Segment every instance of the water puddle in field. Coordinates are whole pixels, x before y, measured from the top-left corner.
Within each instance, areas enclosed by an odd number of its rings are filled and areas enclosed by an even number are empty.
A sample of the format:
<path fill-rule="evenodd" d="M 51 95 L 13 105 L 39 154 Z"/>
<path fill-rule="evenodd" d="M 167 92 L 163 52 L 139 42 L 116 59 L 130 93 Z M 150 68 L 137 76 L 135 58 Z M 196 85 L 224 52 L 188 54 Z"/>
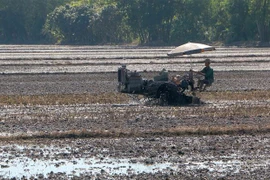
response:
<path fill-rule="evenodd" d="M 268 157 L 260 156 L 246 161 L 247 157 L 235 154 L 230 156 L 218 157 L 210 157 L 206 159 L 196 160 L 189 157 L 181 157 L 181 163 L 177 161 L 171 160 L 174 162 L 166 161 L 166 160 L 161 163 L 153 161 L 146 161 L 144 157 L 120 158 L 113 158 L 108 156 L 98 155 L 94 157 L 82 157 L 76 158 L 72 155 L 73 149 L 69 147 L 63 148 L 59 148 L 48 146 L 41 147 L 35 146 L 30 147 L 24 146 L 15 145 L 11 146 L 5 146 L 0 148 L 0 178 L 12 178 L 19 179 L 24 178 L 28 179 L 33 178 L 47 178 L 51 174 L 55 174 L 59 173 L 70 178 L 84 174 L 85 175 L 97 176 L 100 174 L 111 176 L 112 175 L 134 175 L 144 173 L 151 173 L 153 174 L 159 172 L 166 173 L 177 172 L 194 174 L 198 171 L 204 170 L 215 177 L 221 177 L 230 174 L 235 174 L 249 170 L 255 170 L 258 168 L 267 168 L 270 164 Z M 177 156 L 175 160 L 180 158 Z"/>
<path fill-rule="evenodd" d="M 14 159 L 8 163 L 1 163 L 0 177 L 9 178 L 14 178 L 12 177 L 20 178 L 24 177 L 28 178 L 33 177 L 40 177 L 40 175 L 47 177 L 51 173 L 63 173 L 69 176 L 78 176 L 81 174 L 92 172 L 90 175 L 95 175 L 105 173 L 109 175 L 121 175 L 145 173 L 153 173 L 167 169 L 177 169 L 170 163 L 157 163 L 149 165 L 141 163 L 133 163 L 128 159 L 120 159 L 106 158 L 102 159 L 92 158 L 85 159 L 55 160 L 35 160 L 25 157 Z"/>
<path fill-rule="evenodd" d="M 0 158 L 0 178 L 26 178 L 39 177 L 46 178 L 51 173 L 55 174 L 58 173 L 64 174 L 69 177 L 79 176 L 81 174 L 85 174 L 95 176 L 99 174 L 116 175 L 141 174 L 139 173 L 154 173 L 160 171 L 166 172 L 172 170 L 176 170 L 177 166 L 169 162 L 159 163 L 146 163 L 142 162 L 143 158 L 120 158 L 120 159 L 108 157 L 100 157 L 78 158 L 60 158 L 56 155 L 60 153 L 64 154 L 68 154 L 72 152 L 66 149 L 55 149 L 51 147 L 39 148 L 38 147 L 27 149 L 27 147 L 19 146 L 14 146 L 7 151 L 2 151 Z M 39 157 L 34 154 L 40 154 L 41 151 L 43 156 Z M 31 157 L 27 157 L 30 151 Z"/>

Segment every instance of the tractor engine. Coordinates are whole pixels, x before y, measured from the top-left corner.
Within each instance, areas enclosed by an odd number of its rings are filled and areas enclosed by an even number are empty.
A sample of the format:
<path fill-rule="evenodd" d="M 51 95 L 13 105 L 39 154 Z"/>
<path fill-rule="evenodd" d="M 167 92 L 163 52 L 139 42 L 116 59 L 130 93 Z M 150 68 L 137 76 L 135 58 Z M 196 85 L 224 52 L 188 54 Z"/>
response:
<path fill-rule="evenodd" d="M 118 69 L 118 90 L 119 92 L 130 93 L 142 94 L 144 91 L 144 85 L 145 81 L 138 72 L 134 71 L 130 71 L 125 67 L 127 66 L 123 65 L 119 68 Z"/>

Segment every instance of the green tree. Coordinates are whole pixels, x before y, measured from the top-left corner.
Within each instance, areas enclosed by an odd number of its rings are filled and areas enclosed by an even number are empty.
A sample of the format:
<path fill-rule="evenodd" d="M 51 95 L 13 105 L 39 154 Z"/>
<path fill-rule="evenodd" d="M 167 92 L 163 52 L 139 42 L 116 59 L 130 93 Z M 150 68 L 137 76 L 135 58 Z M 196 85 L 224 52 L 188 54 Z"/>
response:
<path fill-rule="evenodd" d="M 97 39 L 94 35 L 93 30 L 95 25 L 95 21 L 98 17 L 91 6 L 76 6 L 64 5 L 66 6 L 61 6 L 57 8 L 51 13 L 48 16 L 45 26 L 44 32 L 50 35 L 59 43 L 69 44 L 67 43 L 75 44 L 79 43 L 84 44 L 93 44 L 97 43 Z"/>
<path fill-rule="evenodd" d="M 211 14 L 208 12 L 211 12 L 210 7 L 210 1 L 208 0 L 195 1 L 193 0 L 183 0 L 178 2 L 177 10 L 174 17 L 173 22 L 172 21 L 173 27 L 171 33 L 171 42 L 174 44 L 180 44 L 189 41 L 208 41 L 211 34 L 209 33 L 213 33 L 209 26 L 211 22 Z"/>
<path fill-rule="evenodd" d="M 239 41 L 244 41 L 248 40 L 248 32 L 251 28 L 249 23 L 249 26 L 247 23 L 250 17 L 249 16 L 249 6 L 248 4 L 249 0 L 229 0 L 227 5 L 229 16 L 228 15 L 229 19 L 228 36 L 226 39 L 230 42 Z"/>
<path fill-rule="evenodd" d="M 64 3 L 69 2 L 69 0 L 10 0 L 0 0 L 0 43 L 25 43 L 44 42 L 45 40 L 42 31 L 43 25 L 45 21 L 47 14 L 53 10 L 57 6 Z"/>
<path fill-rule="evenodd" d="M 169 41 L 171 26 L 171 22 L 173 18 L 174 14 L 175 4 L 175 0 L 166 1 L 162 0 L 136 0 L 128 2 L 124 0 L 118 0 L 118 8 L 125 13 L 127 20 L 128 25 L 132 28 L 133 32 L 138 35 L 141 43 L 160 42 L 167 42 Z"/>
<path fill-rule="evenodd" d="M 141 44 L 157 45 L 166 44 L 178 44 L 190 41 L 216 41 L 227 42 L 260 40 L 262 42 L 269 42 L 270 38 L 270 0 L 134 0 L 130 1 L 124 0 L 0 0 L 0 43 L 45 43 L 52 39 L 52 42 L 70 43 L 74 44 L 125 43 L 139 39 Z"/>
<path fill-rule="evenodd" d="M 230 19 L 230 15 L 228 12 L 228 0 L 222 0 L 218 1 L 214 0 L 209 0 L 212 2 L 210 3 L 212 14 L 212 20 L 211 24 L 212 30 L 212 40 L 219 41 L 226 41 L 226 40 L 230 33 L 229 27 L 230 23 L 229 21 Z"/>
<path fill-rule="evenodd" d="M 94 30 L 95 34 L 101 43 L 111 43 L 115 44 L 120 43 L 126 43 L 131 42 L 132 38 L 131 32 L 129 27 L 127 26 L 125 22 L 124 17 L 118 10 L 116 6 L 105 6 L 101 12 L 98 19 L 96 20 L 95 25 L 96 23 Z"/>
<path fill-rule="evenodd" d="M 4 43 L 15 42 L 19 42 L 17 43 L 23 42 L 25 41 L 27 34 L 25 27 L 24 28 L 25 21 L 23 12 L 20 10 L 22 6 L 21 0 L 16 0 L 12 1 L 14 2 L 1 0 L 0 3 L 0 28 L 1 26 L 0 32 L 1 36 L 0 37 L 0 42 Z"/>
<path fill-rule="evenodd" d="M 269 42 L 269 37 L 270 29 L 269 31 L 270 19 L 270 0 L 249 0 L 251 1 L 250 6 L 250 13 L 254 19 L 253 19 L 257 26 L 257 30 L 260 41 L 265 42 Z"/>

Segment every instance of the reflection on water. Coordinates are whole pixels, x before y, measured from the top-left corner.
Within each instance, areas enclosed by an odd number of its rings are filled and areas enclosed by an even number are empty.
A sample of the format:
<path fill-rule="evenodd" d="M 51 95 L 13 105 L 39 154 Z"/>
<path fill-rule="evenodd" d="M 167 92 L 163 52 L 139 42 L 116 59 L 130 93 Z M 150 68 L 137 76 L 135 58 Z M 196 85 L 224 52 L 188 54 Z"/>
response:
<path fill-rule="evenodd" d="M 1 147 L 6 150 L 0 150 L 0 178 L 14 178 L 46 177 L 51 173 L 62 173 L 69 177 L 79 176 L 82 174 L 95 176 L 99 174 L 114 175 L 127 175 L 145 173 L 157 173 L 155 172 L 169 173 L 173 172 L 189 173 L 193 174 L 201 170 L 207 170 L 206 172 L 214 177 L 222 177 L 229 174 L 237 174 L 249 170 L 255 170 L 258 168 L 266 168 L 270 166 L 270 159 L 262 155 L 252 159 L 244 155 L 236 154 L 231 154 L 230 156 L 208 157 L 199 157 L 195 158 L 184 156 L 167 159 L 167 161 L 162 163 L 155 163 L 155 161 L 143 161 L 144 157 L 137 157 L 117 159 L 118 158 L 105 157 L 101 155 L 94 157 L 72 158 L 56 156 L 60 154 L 70 154 L 76 149 L 68 147 L 58 148 L 51 146 L 45 146 L 41 147 L 35 146 L 31 147 L 16 145 Z M 34 156 L 41 152 L 42 152 L 42 156 Z"/>
<path fill-rule="evenodd" d="M 165 170 L 176 169 L 176 167 L 170 163 L 155 163 L 150 165 L 142 163 L 137 162 L 137 160 L 133 158 L 131 163 L 130 159 L 125 159 L 103 158 L 89 158 L 73 159 L 47 160 L 43 160 L 33 159 L 26 157 L 18 157 L 20 158 L 15 158 L 9 161 L 4 162 L 0 163 L 1 165 L 0 173 L 0 177 L 8 178 L 17 177 L 15 178 L 27 177 L 25 178 L 35 177 L 41 174 L 45 177 L 51 172 L 56 173 L 64 173 L 69 176 L 79 175 L 85 173 L 90 173 L 91 175 L 95 175 L 101 173 L 108 173 L 106 174 L 111 175 L 118 174 L 116 175 L 124 174 L 122 175 L 130 174 L 149 173 L 153 173 Z"/>

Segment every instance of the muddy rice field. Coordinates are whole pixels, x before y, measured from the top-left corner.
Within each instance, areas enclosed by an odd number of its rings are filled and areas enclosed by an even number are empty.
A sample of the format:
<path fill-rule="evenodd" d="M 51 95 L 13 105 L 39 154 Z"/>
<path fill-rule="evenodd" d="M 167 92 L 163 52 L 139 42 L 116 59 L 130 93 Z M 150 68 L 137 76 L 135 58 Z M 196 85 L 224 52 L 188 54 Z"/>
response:
<path fill-rule="evenodd" d="M 96 46 L 0 45 L 0 179 L 148 179 L 270 179 L 270 52 L 270 48 L 216 47 L 216 51 L 171 58 L 166 55 L 173 47 L 102 46 Z M 145 79 L 152 79 L 161 69 L 166 68 L 169 72 L 169 76 L 185 74 L 189 69 L 200 70 L 204 65 L 203 60 L 210 57 L 215 74 L 215 83 L 204 92 L 195 93 L 204 103 L 199 105 L 179 106 L 159 106 L 151 103 L 141 95 L 125 94 L 117 92 L 117 70 L 122 64 L 126 64 L 128 69 L 139 72 Z"/>

